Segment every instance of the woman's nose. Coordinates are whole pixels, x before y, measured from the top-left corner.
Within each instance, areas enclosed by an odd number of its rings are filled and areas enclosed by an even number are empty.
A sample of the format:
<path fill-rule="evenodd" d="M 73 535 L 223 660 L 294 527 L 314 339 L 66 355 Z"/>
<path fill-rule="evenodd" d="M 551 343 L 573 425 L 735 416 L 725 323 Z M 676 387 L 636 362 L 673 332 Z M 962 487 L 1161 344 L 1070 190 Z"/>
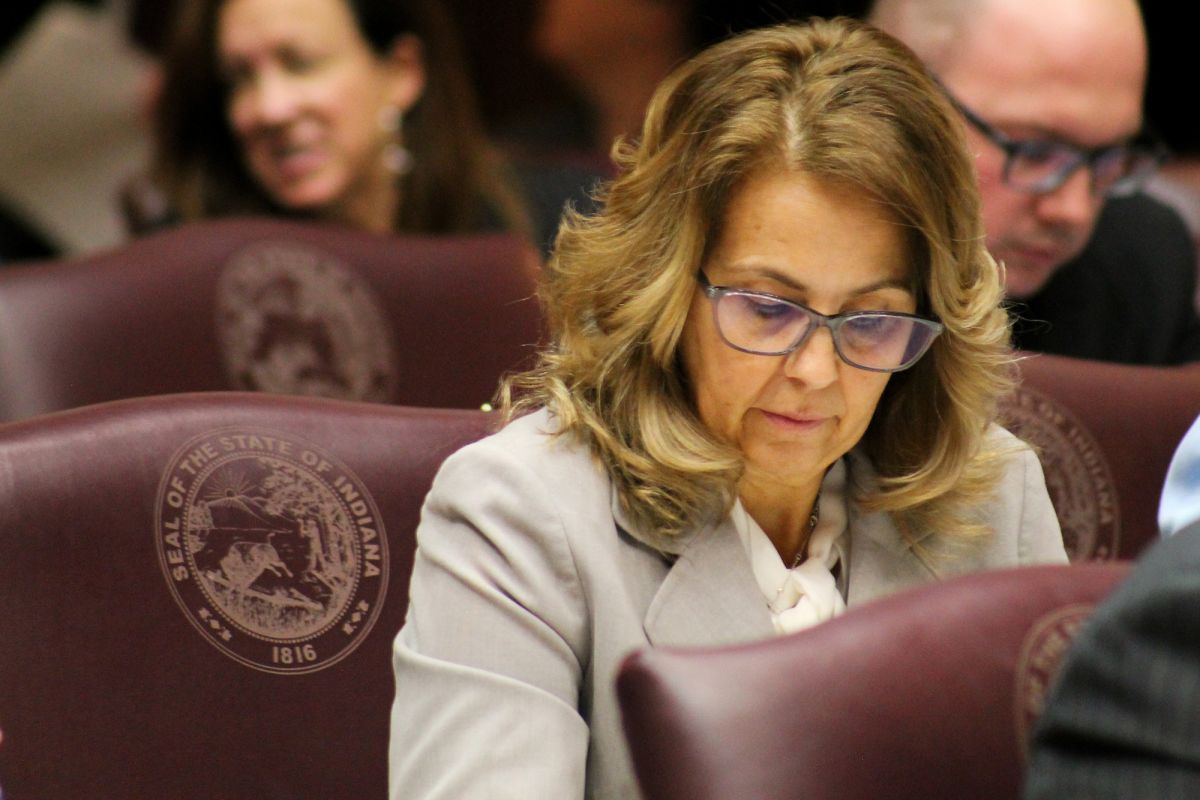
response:
<path fill-rule="evenodd" d="M 234 100 L 235 117 L 240 106 L 242 120 L 246 125 L 273 126 L 284 124 L 295 116 L 300 100 L 298 87 L 284 76 L 273 71 L 266 71 L 256 76 L 252 84 L 244 89 L 244 96 Z"/>
<path fill-rule="evenodd" d="M 841 360 L 835 348 L 832 332 L 828 327 L 822 326 L 813 331 L 808 338 L 799 348 L 783 357 L 785 374 L 790 378 L 801 381 L 808 386 L 817 388 L 832 384 L 837 378 Z"/>

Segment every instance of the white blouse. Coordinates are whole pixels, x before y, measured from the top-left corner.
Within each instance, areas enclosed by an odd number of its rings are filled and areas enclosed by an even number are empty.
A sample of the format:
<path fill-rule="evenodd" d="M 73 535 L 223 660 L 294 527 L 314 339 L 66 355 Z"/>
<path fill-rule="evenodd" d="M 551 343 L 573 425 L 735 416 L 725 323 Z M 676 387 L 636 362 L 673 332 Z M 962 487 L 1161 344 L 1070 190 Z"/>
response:
<path fill-rule="evenodd" d="M 846 606 L 832 571 L 837 564 L 845 559 L 845 535 L 847 520 L 845 491 L 846 473 L 844 461 L 840 460 L 829 469 L 822 484 L 818 522 L 809 539 L 806 559 L 790 570 L 783 562 L 773 543 L 758 524 L 747 512 L 739 499 L 734 504 L 731 519 L 745 548 L 758 584 L 763 594 L 777 632 L 783 634 L 810 627 L 843 613 Z"/>

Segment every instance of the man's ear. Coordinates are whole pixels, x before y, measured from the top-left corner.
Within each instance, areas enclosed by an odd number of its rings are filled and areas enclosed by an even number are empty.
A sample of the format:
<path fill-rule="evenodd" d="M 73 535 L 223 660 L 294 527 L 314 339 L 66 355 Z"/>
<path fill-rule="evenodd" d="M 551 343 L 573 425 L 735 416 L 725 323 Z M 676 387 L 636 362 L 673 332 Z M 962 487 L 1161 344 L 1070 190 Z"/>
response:
<path fill-rule="evenodd" d="M 403 112 L 407 112 L 423 95 L 426 84 L 426 69 L 423 44 L 414 34 L 403 34 L 394 40 L 384 58 L 385 66 L 389 74 L 390 87 L 388 93 L 388 101 Z"/>

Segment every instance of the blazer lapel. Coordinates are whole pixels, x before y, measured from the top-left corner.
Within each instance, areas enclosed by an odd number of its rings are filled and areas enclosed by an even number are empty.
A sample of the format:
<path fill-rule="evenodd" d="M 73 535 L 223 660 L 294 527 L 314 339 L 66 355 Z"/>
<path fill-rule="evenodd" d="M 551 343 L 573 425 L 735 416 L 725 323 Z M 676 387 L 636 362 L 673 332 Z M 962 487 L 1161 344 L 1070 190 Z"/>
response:
<path fill-rule="evenodd" d="M 848 608 L 907 588 L 927 583 L 939 577 L 937 569 L 904 539 L 890 516 L 881 512 L 865 512 L 852 500 L 848 505 L 848 535 L 849 539 L 846 599 Z M 869 461 L 856 451 L 852 451 L 849 460 L 851 497 L 873 489 L 877 479 Z"/>
<path fill-rule="evenodd" d="M 614 492 L 613 511 L 615 520 L 630 536 L 675 559 L 649 605 L 643 628 L 651 645 L 710 646 L 770 637 L 774 632 L 767 605 L 755 581 L 748 557 L 729 519 L 670 538 L 638 530 L 623 514 Z"/>
<path fill-rule="evenodd" d="M 727 518 L 715 527 L 706 529 L 693 537 L 675 561 L 649 607 L 643 626 L 650 642 L 655 645 L 700 646 L 726 644 L 771 636 L 774 632 L 766 602 L 756 582 L 746 553 L 731 522 Z"/>
<path fill-rule="evenodd" d="M 886 514 L 857 512 L 852 508 L 851 512 L 848 579 L 846 600 L 848 608 L 895 592 L 902 589 L 930 582 L 930 577 L 937 578 L 937 571 L 904 541 L 891 519 Z"/>

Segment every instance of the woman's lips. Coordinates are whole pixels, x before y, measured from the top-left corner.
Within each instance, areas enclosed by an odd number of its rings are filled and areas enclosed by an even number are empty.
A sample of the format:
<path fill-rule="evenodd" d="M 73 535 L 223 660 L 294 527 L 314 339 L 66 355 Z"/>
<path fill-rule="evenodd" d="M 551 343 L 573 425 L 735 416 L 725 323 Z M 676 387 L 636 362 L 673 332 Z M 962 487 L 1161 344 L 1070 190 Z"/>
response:
<path fill-rule="evenodd" d="M 263 160 L 280 180 L 286 183 L 303 179 L 318 169 L 322 163 L 323 155 L 319 149 L 313 146 L 275 143 L 263 147 Z"/>
<path fill-rule="evenodd" d="M 806 414 L 795 415 L 785 414 L 762 410 L 763 415 L 772 424 L 788 430 L 801 431 L 809 431 L 820 427 L 828 421 L 829 417 Z"/>

